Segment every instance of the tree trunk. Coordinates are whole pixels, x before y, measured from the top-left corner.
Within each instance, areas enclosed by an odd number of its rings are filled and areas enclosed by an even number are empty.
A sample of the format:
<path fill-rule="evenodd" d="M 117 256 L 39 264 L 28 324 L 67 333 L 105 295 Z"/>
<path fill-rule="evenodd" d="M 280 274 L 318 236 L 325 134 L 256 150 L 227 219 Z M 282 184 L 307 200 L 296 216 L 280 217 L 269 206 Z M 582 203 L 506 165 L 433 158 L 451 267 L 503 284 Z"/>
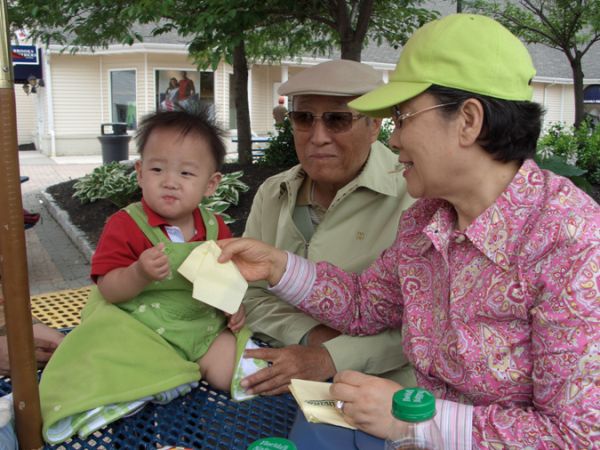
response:
<path fill-rule="evenodd" d="M 355 28 L 353 28 L 352 22 L 349 14 L 345 2 L 339 2 L 335 18 L 337 22 L 337 30 L 341 38 L 341 59 L 345 59 L 360 62 L 361 58 L 362 47 L 366 34 L 368 30 L 373 9 L 374 0 L 360 0 L 358 7 L 358 16 Z"/>
<path fill-rule="evenodd" d="M 238 149 L 238 162 L 243 165 L 252 164 L 252 153 L 251 130 L 248 100 L 248 66 L 245 51 L 245 45 L 243 40 L 234 48 L 233 57 L 233 76 L 236 92 L 235 104 L 236 106 Z"/>
<path fill-rule="evenodd" d="M 573 74 L 575 105 L 575 117 L 574 126 L 578 129 L 584 118 L 584 106 L 583 83 L 584 76 L 581 64 L 581 55 L 578 51 L 575 57 L 571 62 L 571 65 Z"/>
<path fill-rule="evenodd" d="M 341 46 L 341 59 L 345 59 L 360 62 L 361 60 L 362 45 L 362 41 L 351 40 L 353 41 L 342 41 Z"/>

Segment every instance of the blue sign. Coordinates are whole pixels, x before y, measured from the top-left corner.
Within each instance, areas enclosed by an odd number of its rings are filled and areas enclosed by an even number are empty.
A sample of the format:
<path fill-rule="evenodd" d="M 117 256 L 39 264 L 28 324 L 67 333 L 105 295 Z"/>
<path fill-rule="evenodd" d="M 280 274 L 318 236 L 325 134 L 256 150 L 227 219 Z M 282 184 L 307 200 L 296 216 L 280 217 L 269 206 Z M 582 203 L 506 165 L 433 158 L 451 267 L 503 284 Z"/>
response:
<path fill-rule="evenodd" d="M 24 45 L 12 45 L 11 48 L 11 53 L 13 64 L 39 65 L 38 51 L 36 46 Z"/>
<path fill-rule="evenodd" d="M 39 80 L 43 78 L 41 50 L 35 46 L 27 45 L 11 45 L 11 57 L 13 62 L 14 76 L 15 83 L 20 84 L 26 84 L 29 77 L 34 77 Z"/>

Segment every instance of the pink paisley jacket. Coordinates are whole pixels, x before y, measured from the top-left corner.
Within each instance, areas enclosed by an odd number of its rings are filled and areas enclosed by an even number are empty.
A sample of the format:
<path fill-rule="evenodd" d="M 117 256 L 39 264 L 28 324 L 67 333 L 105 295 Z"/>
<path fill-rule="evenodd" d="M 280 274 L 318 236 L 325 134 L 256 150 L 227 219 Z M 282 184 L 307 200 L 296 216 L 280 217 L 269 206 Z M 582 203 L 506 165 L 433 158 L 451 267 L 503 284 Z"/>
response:
<path fill-rule="evenodd" d="M 566 179 L 540 169 L 528 159 L 500 197 L 463 232 L 455 230 L 456 215 L 450 204 L 442 200 L 422 199 L 404 214 L 395 243 L 362 274 L 348 274 L 325 262 L 314 264 L 290 254 L 285 275 L 273 291 L 313 316 L 347 334 L 375 334 L 386 328 L 402 327 L 403 350 L 416 369 L 418 384 L 434 392 L 439 401 L 436 419 L 442 430 L 447 448 L 599 448 L 600 430 L 600 206 Z"/>

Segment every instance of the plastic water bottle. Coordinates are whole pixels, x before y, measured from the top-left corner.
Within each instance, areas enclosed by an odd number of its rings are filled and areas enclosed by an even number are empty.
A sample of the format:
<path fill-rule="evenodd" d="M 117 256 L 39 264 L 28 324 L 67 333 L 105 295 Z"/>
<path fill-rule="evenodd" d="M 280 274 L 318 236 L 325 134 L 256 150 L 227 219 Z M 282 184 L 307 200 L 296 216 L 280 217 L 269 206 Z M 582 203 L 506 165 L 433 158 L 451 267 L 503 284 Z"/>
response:
<path fill-rule="evenodd" d="M 440 431 L 433 418 L 436 412 L 435 407 L 435 398 L 432 393 L 422 388 L 407 388 L 396 392 L 393 397 L 392 412 L 395 419 L 391 427 L 385 442 L 385 450 L 443 450 L 443 443 Z"/>

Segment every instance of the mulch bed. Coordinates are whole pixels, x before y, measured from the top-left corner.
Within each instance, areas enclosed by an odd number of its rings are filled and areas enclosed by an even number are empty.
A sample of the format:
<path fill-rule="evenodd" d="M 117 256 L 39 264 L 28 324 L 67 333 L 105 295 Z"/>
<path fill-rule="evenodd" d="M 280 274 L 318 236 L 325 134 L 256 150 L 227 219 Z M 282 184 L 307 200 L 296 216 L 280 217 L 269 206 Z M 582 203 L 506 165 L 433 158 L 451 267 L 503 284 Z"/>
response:
<path fill-rule="evenodd" d="M 70 181 L 52 186 L 46 189 L 53 197 L 59 206 L 69 215 L 71 222 L 83 232 L 94 247 L 97 243 L 106 219 L 119 209 L 107 200 L 100 200 L 93 203 L 82 204 L 79 199 L 73 197 L 73 185 L 77 180 Z M 229 226 L 235 236 L 242 235 L 255 193 L 262 182 L 268 177 L 285 170 L 284 168 L 268 167 L 256 164 L 243 166 L 238 164 L 226 164 L 223 168 L 223 173 L 227 173 L 242 170 L 244 174 L 241 180 L 249 186 L 249 190 L 241 194 L 239 204 L 230 206 L 226 212 L 232 217 L 237 220 Z M 600 204 L 600 186 L 596 185 L 590 195 Z"/>
<path fill-rule="evenodd" d="M 71 222 L 83 232 L 92 246 L 96 246 L 106 219 L 118 210 L 116 206 L 107 200 L 99 200 L 93 203 L 82 204 L 80 200 L 73 197 L 73 184 L 78 180 L 72 180 L 46 188 L 59 207 L 67 213 Z M 272 167 L 268 167 L 255 164 L 244 166 L 237 164 L 226 164 L 221 172 L 226 173 L 242 170 L 244 174 L 241 180 L 249 186 L 249 190 L 241 194 L 239 203 L 228 208 L 226 212 L 232 217 L 237 220 L 229 226 L 235 236 L 242 235 L 255 193 L 262 182 L 270 176 L 280 172 L 285 169 Z"/>

